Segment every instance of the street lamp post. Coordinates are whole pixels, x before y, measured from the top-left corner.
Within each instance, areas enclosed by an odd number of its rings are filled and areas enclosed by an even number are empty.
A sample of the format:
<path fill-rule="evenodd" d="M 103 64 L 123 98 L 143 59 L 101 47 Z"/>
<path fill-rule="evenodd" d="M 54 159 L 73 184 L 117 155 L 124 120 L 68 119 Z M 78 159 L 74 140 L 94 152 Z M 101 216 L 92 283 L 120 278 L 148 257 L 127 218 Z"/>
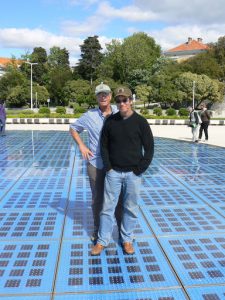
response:
<path fill-rule="evenodd" d="M 36 109 L 37 107 L 37 92 L 35 93 L 36 103 Z"/>
<path fill-rule="evenodd" d="M 33 65 L 37 65 L 39 63 L 33 63 L 26 61 L 28 62 L 24 62 L 30 65 L 31 67 L 31 83 L 30 87 L 31 93 L 31 100 L 30 98 L 31 102 L 31 110 L 33 110 L 33 91 L 32 76 L 32 67 Z"/>
<path fill-rule="evenodd" d="M 193 110 L 195 107 L 195 81 L 193 81 Z"/>

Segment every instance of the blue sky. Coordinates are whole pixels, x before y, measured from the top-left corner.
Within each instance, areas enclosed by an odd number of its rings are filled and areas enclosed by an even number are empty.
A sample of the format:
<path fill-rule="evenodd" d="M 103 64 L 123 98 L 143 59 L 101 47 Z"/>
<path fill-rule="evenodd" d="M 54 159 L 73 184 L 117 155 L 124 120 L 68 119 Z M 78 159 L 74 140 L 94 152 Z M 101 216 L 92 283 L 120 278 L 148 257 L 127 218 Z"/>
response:
<path fill-rule="evenodd" d="M 186 42 L 188 37 L 195 39 L 201 37 L 205 43 L 212 42 L 216 42 L 220 36 L 225 36 L 225 4 L 224 0 L 191 0 L 187 1 L 173 0 L 125 0 L 121 1 L 117 0 L 105 1 L 93 0 L 0 0 L 1 9 L 0 26 L 0 57 L 9 57 L 16 56 L 17 58 L 26 53 L 31 53 L 34 47 L 44 47 L 47 51 L 54 46 L 64 47 L 69 51 L 71 64 L 75 64 L 79 58 L 80 52 L 80 46 L 88 36 L 98 35 L 101 45 L 105 50 L 105 44 L 110 42 L 113 39 L 122 39 L 131 35 L 135 32 L 143 31 L 155 39 L 156 43 L 160 45 L 163 50 L 167 50 L 180 44 Z"/>

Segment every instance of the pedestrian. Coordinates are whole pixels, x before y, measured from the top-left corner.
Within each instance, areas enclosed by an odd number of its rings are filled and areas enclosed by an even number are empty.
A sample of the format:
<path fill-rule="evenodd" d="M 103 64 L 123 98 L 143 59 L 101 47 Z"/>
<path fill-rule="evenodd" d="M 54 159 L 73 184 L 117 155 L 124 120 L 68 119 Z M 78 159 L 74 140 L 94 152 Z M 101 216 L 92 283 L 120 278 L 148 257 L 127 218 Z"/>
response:
<path fill-rule="evenodd" d="M 6 117 L 6 113 L 4 105 L 4 101 L 0 100 L 0 135 L 4 136 L 5 135 L 5 131 Z"/>
<path fill-rule="evenodd" d="M 97 100 L 98 107 L 90 110 L 83 114 L 75 123 L 70 126 L 70 132 L 73 138 L 77 144 L 84 159 L 87 160 L 87 171 L 89 179 L 92 195 L 92 209 L 94 224 L 93 234 L 92 234 L 91 239 L 94 243 L 96 241 L 99 228 L 100 219 L 99 215 L 102 208 L 103 200 L 103 195 L 105 172 L 103 168 L 103 164 L 100 151 L 100 136 L 103 124 L 108 117 L 112 114 L 116 113 L 118 110 L 116 106 L 111 105 L 111 101 L 112 95 L 110 87 L 108 85 L 101 83 L 100 85 L 96 86 L 95 93 Z M 80 133 L 86 129 L 89 139 L 89 147 L 85 145 L 80 136 Z M 120 226 L 121 218 L 122 215 L 120 201 L 119 202 L 116 211 L 116 218 L 118 226 Z"/>
<path fill-rule="evenodd" d="M 205 103 L 202 103 L 200 107 L 201 107 L 201 111 L 200 115 L 202 123 L 201 124 L 199 132 L 199 139 L 200 141 L 202 137 L 202 133 L 204 130 L 205 140 L 206 141 L 208 141 L 208 128 L 210 121 L 210 113 L 208 111 Z"/>
<path fill-rule="evenodd" d="M 192 141 L 197 143 L 198 142 L 198 138 L 199 130 L 201 122 L 201 119 L 198 113 L 198 112 L 195 111 L 193 107 L 189 106 L 188 108 L 189 114 L 189 125 L 187 126 L 191 127 L 192 133 Z"/>
<path fill-rule="evenodd" d="M 138 207 L 139 191 L 141 183 L 141 175 L 149 166 L 153 157 L 154 149 L 154 142 L 151 130 L 147 120 L 135 112 L 132 108 L 132 94 L 129 88 L 124 87 L 120 87 L 115 90 L 115 100 L 118 106 L 119 112 L 109 117 L 106 121 L 103 128 L 101 138 L 101 149 L 102 157 L 106 173 L 104 189 L 104 199 L 103 208 L 100 215 L 100 226 L 98 234 L 98 239 L 96 245 L 92 248 L 91 255 L 99 255 L 105 247 L 107 247 L 111 239 L 113 227 L 113 217 L 121 187 L 123 192 L 122 196 L 123 214 L 120 231 L 121 242 L 125 253 L 130 254 L 134 253 L 133 241 L 134 237 L 134 233 L 138 216 Z"/>

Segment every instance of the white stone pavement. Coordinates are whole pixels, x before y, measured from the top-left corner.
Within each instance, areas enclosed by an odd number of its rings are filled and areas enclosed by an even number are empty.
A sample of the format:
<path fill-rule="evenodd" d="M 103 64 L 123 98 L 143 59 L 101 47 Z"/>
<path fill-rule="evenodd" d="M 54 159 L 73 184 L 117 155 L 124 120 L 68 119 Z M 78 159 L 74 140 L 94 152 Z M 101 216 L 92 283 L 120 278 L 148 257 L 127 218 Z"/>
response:
<path fill-rule="evenodd" d="M 191 129 L 185 125 L 150 125 L 154 136 L 158 137 L 162 137 L 181 140 L 191 142 Z M 69 131 L 69 124 L 6 124 L 6 130 L 52 130 Z M 208 144 L 225 147 L 225 126 L 211 125 L 209 128 L 209 139 Z M 204 138 L 204 132 L 203 135 Z"/>

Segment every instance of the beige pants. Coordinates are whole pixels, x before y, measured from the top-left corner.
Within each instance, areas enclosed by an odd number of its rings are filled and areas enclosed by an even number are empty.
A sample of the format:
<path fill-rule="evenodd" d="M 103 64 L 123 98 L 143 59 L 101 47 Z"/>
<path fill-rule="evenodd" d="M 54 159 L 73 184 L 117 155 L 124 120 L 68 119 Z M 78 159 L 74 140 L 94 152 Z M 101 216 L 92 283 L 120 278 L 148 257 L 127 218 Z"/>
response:
<path fill-rule="evenodd" d="M 199 131 L 200 127 L 199 123 L 195 128 L 192 128 L 192 140 L 193 142 L 198 141 Z"/>

